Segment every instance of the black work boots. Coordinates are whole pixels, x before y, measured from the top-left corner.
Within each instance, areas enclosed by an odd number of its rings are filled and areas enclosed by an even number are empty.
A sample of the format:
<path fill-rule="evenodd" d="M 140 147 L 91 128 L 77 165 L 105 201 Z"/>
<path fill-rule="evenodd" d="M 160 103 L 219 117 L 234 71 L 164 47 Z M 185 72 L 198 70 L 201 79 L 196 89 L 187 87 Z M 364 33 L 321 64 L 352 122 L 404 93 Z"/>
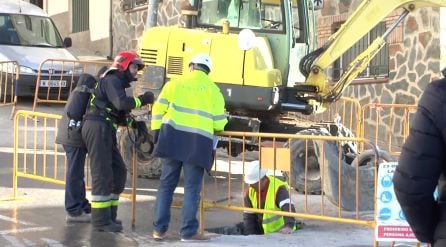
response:
<path fill-rule="evenodd" d="M 111 221 L 115 223 L 115 224 L 122 225 L 122 221 L 118 219 L 117 218 L 117 212 L 118 206 L 111 206 Z"/>
<path fill-rule="evenodd" d="M 112 214 L 111 207 L 108 207 L 104 208 L 92 208 L 91 216 L 92 214 L 91 221 L 93 226 L 93 230 L 97 231 L 110 232 L 121 232 L 123 229 L 122 225 L 118 224 L 113 221 L 112 220 Z M 115 216 L 114 217 L 116 221 L 116 210 L 115 212 Z"/>

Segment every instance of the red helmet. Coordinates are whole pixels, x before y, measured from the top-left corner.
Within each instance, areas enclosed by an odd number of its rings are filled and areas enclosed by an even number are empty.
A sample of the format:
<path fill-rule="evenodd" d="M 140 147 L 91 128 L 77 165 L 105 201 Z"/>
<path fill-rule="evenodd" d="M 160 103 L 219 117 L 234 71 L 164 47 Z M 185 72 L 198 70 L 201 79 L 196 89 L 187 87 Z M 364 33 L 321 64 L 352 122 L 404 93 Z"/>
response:
<path fill-rule="evenodd" d="M 111 67 L 118 69 L 119 71 L 123 71 L 127 70 L 130 64 L 134 64 L 138 66 L 138 70 L 140 70 L 144 68 L 144 63 L 136 53 L 132 51 L 122 51 L 117 54 Z"/>

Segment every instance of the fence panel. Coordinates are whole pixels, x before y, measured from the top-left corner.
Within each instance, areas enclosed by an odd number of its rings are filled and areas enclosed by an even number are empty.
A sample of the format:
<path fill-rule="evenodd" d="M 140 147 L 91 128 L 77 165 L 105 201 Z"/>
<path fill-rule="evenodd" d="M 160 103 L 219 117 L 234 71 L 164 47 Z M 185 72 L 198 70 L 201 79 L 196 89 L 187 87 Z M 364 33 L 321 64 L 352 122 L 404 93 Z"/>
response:
<path fill-rule="evenodd" d="M 0 64 L 0 105 L 2 106 L 9 105 L 13 106 L 10 117 L 12 118 L 15 110 L 17 98 L 15 92 L 15 83 L 19 77 L 19 72 L 20 68 L 18 63 L 15 61 L 2 61 Z"/>
<path fill-rule="evenodd" d="M 35 91 L 33 107 L 34 112 L 38 103 L 59 103 L 63 104 L 66 103 L 70 93 L 75 88 L 79 75 L 83 73 L 90 73 L 95 77 L 102 67 L 110 65 L 110 62 L 90 61 L 55 59 L 47 59 L 40 64 L 35 86 Z"/>
<path fill-rule="evenodd" d="M 241 156 L 235 158 L 227 155 L 222 152 L 217 152 L 216 160 L 212 171 L 214 180 L 211 184 L 207 183 L 203 189 L 203 195 L 204 201 L 202 210 L 209 208 L 237 211 L 241 214 L 245 212 L 270 213 L 285 216 L 290 216 L 303 219 L 318 220 L 361 225 L 371 227 L 375 225 L 374 215 L 376 192 L 375 176 L 376 176 L 377 155 L 375 151 L 370 154 L 366 162 L 356 159 L 345 151 L 347 142 L 354 142 L 363 143 L 366 148 L 373 150 L 373 146 L 361 138 L 334 137 L 323 134 L 318 136 L 312 135 L 298 135 L 267 133 L 223 132 L 219 134 L 230 141 L 234 138 L 258 138 L 258 151 L 251 151 L 243 150 Z M 243 179 L 245 172 L 245 165 L 252 160 L 260 160 L 261 169 L 268 169 L 268 175 L 275 176 L 287 182 L 290 187 L 290 198 L 296 208 L 296 212 L 271 211 L 269 210 L 248 208 L 244 205 L 243 198 L 248 188 Z M 318 174 L 310 172 L 309 166 L 312 162 L 316 162 L 320 169 Z M 320 193 L 309 193 L 307 187 L 320 186 Z M 285 144 L 282 140 L 287 140 L 286 143 L 298 143 L 298 145 Z M 265 140 L 269 140 L 267 147 L 263 146 Z M 200 216 L 204 216 L 202 211 Z"/>
<path fill-rule="evenodd" d="M 201 224 L 204 228 L 204 209 L 211 208 L 236 211 L 242 213 L 246 211 L 290 216 L 303 219 L 318 220 L 361 225 L 372 227 L 375 225 L 375 209 L 377 164 L 383 161 L 384 156 L 379 153 L 374 144 L 388 141 L 379 139 L 388 135 L 375 134 L 377 140 L 370 142 L 363 138 L 343 137 L 332 136 L 326 131 L 318 130 L 318 135 L 308 135 L 265 133 L 223 132 L 218 134 L 231 144 L 233 139 L 257 139 L 257 151 L 242 150 L 240 157 L 232 157 L 222 150 L 217 151 L 213 172 L 212 183 L 204 185 L 202 197 L 204 200 L 200 209 Z M 61 116 L 57 115 L 26 111 L 18 111 L 14 119 L 14 196 L 16 196 L 17 177 L 24 177 L 64 184 L 65 168 L 65 159 L 60 156 L 65 154 L 53 143 Z M 272 211 L 248 208 L 243 202 L 243 196 L 248 187 L 243 181 L 246 163 L 253 160 L 260 160 L 261 167 L 268 170 L 268 174 L 282 179 L 290 185 L 290 199 L 295 206 L 296 212 Z M 395 112 L 402 113 L 401 122 L 391 120 L 392 126 L 406 124 L 399 132 L 405 138 L 407 134 L 409 119 L 415 106 L 409 105 L 391 105 L 376 104 L 363 107 L 363 114 L 359 121 L 364 121 L 369 109 L 376 113 L 376 107 L 389 108 L 387 115 L 396 115 Z M 135 165 L 132 185 L 136 187 L 136 169 Z M 365 126 L 361 125 L 361 131 L 366 137 Z M 363 146 L 360 153 L 353 146 Z M 380 118 L 375 123 L 387 123 Z M 359 120 L 354 120 L 355 113 L 351 113 L 352 122 Z M 132 194 L 133 204 L 137 198 Z M 314 193 L 318 187 L 320 193 Z"/>
<path fill-rule="evenodd" d="M 367 104 L 362 107 L 361 133 L 361 137 L 371 140 L 376 146 L 389 152 L 393 155 L 399 155 L 402 147 L 409 133 L 410 123 L 418 106 L 411 104 L 388 104 L 370 103 L 372 104 Z"/>
<path fill-rule="evenodd" d="M 302 114 L 294 113 L 289 113 L 288 115 L 295 118 L 316 123 L 340 121 L 342 124 L 358 136 L 360 123 L 361 106 L 358 100 L 356 99 L 345 97 L 341 97 L 341 99 L 330 105 L 325 112 L 318 114 L 309 115 L 307 116 Z"/>
<path fill-rule="evenodd" d="M 55 144 L 55 140 L 59 121 L 62 117 L 59 115 L 20 110 L 15 114 L 14 121 L 14 135 L 13 168 L 13 196 L 15 199 L 17 192 L 17 183 L 18 177 L 23 177 L 60 184 L 65 184 L 65 173 L 66 165 L 65 154 L 59 145 Z"/>

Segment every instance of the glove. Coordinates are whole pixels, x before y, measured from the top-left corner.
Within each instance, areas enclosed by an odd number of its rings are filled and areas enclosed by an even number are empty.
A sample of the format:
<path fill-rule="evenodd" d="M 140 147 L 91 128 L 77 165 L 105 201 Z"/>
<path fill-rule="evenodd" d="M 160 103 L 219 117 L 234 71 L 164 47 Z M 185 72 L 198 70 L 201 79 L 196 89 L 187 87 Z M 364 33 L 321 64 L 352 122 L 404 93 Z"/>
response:
<path fill-rule="evenodd" d="M 133 126 L 137 131 L 138 141 L 140 143 L 144 143 L 150 141 L 150 139 L 151 139 L 146 125 L 144 121 L 134 121 Z"/>
<path fill-rule="evenodd" d="M 141 102 L 141 105 L 145 105 L 151 103 L 155 102 L 154 101 L 154 94 L 152 92 L 148 91 L 143 94 L 139 96 L 138 97 Z"/>

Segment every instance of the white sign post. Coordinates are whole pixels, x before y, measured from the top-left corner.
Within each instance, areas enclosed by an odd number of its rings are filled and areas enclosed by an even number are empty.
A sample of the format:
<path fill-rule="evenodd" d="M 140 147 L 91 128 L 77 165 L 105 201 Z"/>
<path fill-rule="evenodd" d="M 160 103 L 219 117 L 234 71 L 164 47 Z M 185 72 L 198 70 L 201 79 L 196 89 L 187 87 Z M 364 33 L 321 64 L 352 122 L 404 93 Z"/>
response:
<path fill-rule="evenodd" d="M 393 175 L 398 162 L 392 162 L 388 163 L 382 163 L 379 165 L 377 182 L 376 214 L 375 241 L 404 242 L 418 242 L 418 241 L 413 233 L 411 228 L 407 222 L 395 195 L 393 185 Z"/>

